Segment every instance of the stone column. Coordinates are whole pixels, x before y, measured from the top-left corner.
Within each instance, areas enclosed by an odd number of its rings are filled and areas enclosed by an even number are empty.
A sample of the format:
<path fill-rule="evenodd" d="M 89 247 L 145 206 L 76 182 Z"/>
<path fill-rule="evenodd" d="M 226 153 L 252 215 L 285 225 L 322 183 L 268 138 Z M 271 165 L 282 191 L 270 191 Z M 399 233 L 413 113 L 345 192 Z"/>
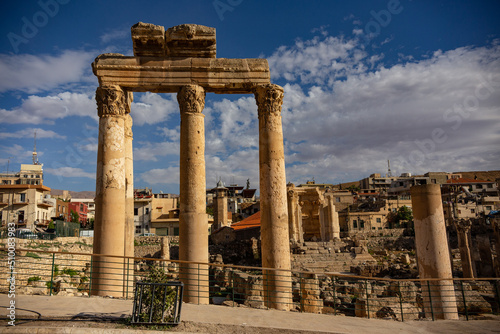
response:
<path fill-rule="evenodd" d="M 180 212 L 179 221 L 180 225 L 179 246 L 179 259 L 183 261 L 191 261 L 208 263 L 208 224 L 206 212 L 206 194 L 205 161 L 204 153 L 205 147 L 204 120 L 203 110 L 205 99 L 205 93 L 202 87 L 194 85 L 182 86 L 177 95 L 181 116 L 180 151 Z M 208 267 L 204 265 L 180 263 L 180 279 L 185 283 L 184 301 L 199 304 L 208 304 L 209 300 L 208 295 Z"/>
<path fill-rule="evenodd" d="M 495 273 L 496 277 L 500 277 L 500 218 L 492 218 L 491 221 L 494 231 L 495 244 L 496 256 L 494 264 L 495 266 Z"/>
<path fill-rule="evenodd" d="M 436 184 L 428 184 L 415 186 L 411 188 L 411 195 L 415 226 L 415 241 L 417 253 L 417 257 L 420 279 L 435 278 L 452 278 L 452 272 L 448 248 L 441 196 L 440 185 Z M 432 317 L 439 319 L 458 319 L 457 307 L 453 283 L 452 279 L 440 281 L 434 280 L 429 281 L 422 281 L 422 293 L 424 301 L 424 310 L 428 318 Z"/>
<path fill-rule="evenodd" d="M 461 260 L 463 275 L 464 278 L 474 278 L 475 276 L 473 263 L 472 261 L 470 243 L 471 245 L 470 235 L 470 231 L 472 223 L 469 219 L 461 219 L 453 222 L 456 228 L 457 232 L 459 248 Z"/>
<path fill-rule="evenodd" d="M 478 247 L 477 247 L 480 257 L 480 266 L 481 277 L 489 278 L 494 276 L 493 255 L 491 249 L 491 244 L 490 239 L 488 234 L 476 235 L 476 240 Z"/>
<path fill-rule="evenodd" d="M 98 108 L 99 124 L 98 156 L 96 174 L 96 208 L 94 246 L 94 254 L 125 256 L 125 251 L 125 136 L 124 129 L 125 115 L 130 112 L 131 94 L 123 90 L 118 86 L 106 86 L 97 88 L 96 98 Z M 116 297 L 123 297 L 123 287 L 124 263 L 122 259 L 103 256 L 101 257 L 94 257 L 92 273 L 92 295 L 110 295 Z"/>
<path fill-rule="evenodd" d="M 291 266 L 288 224 L 287 198 L 283 137 L 281 117 L 281 107 L 283 100 L 283 90 L 280 86 L 269 84 L 256 87 L 255 95 L 258 108 L 259 128 L 259 155 L 260 177 L 261 214 L 262 266 L 281 270 L 265 270 L 263 279 L 265 303 L 269 307 L 282 310 L 290 310 L 292 301 L 291 276 L 289 271 Z"/>
<path fill-rule="evenodd" d="M 329 208 L 331 217 L 331 230 L 332 228 L 331 236 L 331 240 L 339 240 L 340 238 L 340 229 L 338 213 L 336 209 L 335 205 L 333 201 L 333 195 L 332 195 L 328 197 Z"/>
<path fill-rule="evenodd" d="M 125 193 L 126 200 L 125 207 L 125 235 L 124 239 L 125 245 L 125 256 L 130 257 L 134 257 L 134 238 L 135 234 L 134 217 L 134 196 L 133 173 L 133 138 L 132 125 L 133 123 L 131 115 L 126 113 L 124 122 L 125 132 Z M 133 296 L 134 270 L 134 260 L 128 257 L 125 261 L 126 270 L 124 279 L 126 283 L 124 290 L 129 297 Z M 131 97 L 130 102 L 133 101 Z"/>

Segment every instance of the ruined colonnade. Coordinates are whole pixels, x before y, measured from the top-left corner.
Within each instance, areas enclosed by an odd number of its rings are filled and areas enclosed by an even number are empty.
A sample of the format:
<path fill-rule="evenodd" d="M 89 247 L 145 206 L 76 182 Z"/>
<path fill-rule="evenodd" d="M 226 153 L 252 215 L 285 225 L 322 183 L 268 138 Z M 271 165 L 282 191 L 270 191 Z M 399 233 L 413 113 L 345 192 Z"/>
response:
<path fill-rule="evenodd" d="M 264 270 L 266 306 L 279 309 L 289 309 L 291 300 L 290 260 L 286 184 L 281 111 L 284 89 L 270 83 L 269 67 L 266 59 L 215 59 L 215 29 L 197 25 L 180 25 L 165 31 L 163 27 L 139 22 L 131 28 L 134 47 L 134 58 L 116 54 L 103 54 L 92 63 L 94 74 L 99 78 L 99 87 L 96 92 L 99 120 L 99 135 L 96 180 L 96 205 L 94 253 L 103 255 L 95 259 L 92 268 L 92 293 L 96 295 L 109 295 L 120 297 L 130 293 L 131 285 L 126 283 L 133 273 L 127 263 L 117 256 L 133 256 L 133 173 L 131 104 L 133 92 L 177 93 L 181 116 L 180 155 L 180 233 L 179 256 L 182 261 L 208 263 L 208 228 L 206 212 L 205 143 L 203 110 L 206 92 L 223 93 L 254 94 L 257 102 L 259 123 L 259 156 L 261 208 L 262 266 L 271 270 Z M 185 284 L 184 301 L 208 305 L 208 265 L 180 264 L 180 278 Z"/>

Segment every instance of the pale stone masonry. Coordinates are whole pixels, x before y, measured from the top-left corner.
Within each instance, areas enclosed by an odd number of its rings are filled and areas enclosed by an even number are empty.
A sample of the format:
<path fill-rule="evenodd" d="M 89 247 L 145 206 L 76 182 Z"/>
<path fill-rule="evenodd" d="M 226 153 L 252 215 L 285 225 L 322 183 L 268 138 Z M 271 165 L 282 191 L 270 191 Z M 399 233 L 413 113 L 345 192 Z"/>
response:
<path fill-rule="evenodd" d="M 442 204 L 440 185 L 436 184 L 422 185 L 411 187 L 412 206 L 414 210 L 415 242 L 419 272 L 419 278 L 424 279 L 452 279 L 452 272 Z M 426 316 L 430 318 L 432 313 L 438 319 L 458 319 L 457 305 L 454 288 L 452 280 L 438 280 L 434 281 L 429 281 L 429 285 L 424 284 L 422 287 L 422 295 L 424 302 L 424 309 Z"/>
<path fill-rule="evenodd" d="M 100 120 L 96 188 L 96 212 L 94 253 L 106 255 L 131 255 L 130 223 L 131 219 L 130 189 L 133 189 L 132 126 L 129 116 L 133 92 L 177 93 L 181 115 L 180 196 L 180 237 L 179 254 L 180 260 L 208 263 L 208 233 L 205 203 L 206 183 L 205 174 L 204 101 L 206 92 L 220 93 L 255 94 L 258 107 L 259 127 L 259 147 L 262 226 L 262 265 L 271 269 L 266 272 L 268 283 L 265 294 L 267 306 L 279 309 L 289 309 L 291 301 L 290 254 L 281 108 L 283 100 L 283 88 L 270 84 L 269 66 L 266 59 L 216 59 L 215 29 L 193 24 L 183 24 L 166 30 L 162 27 L 146 23 L 138 23 L 132 27 L 134 57 L 127 57 L 120 54 L 104 54 L 97 57 L 92 65 L 94 74 L 98 77 L 99 85 L 96 95 Z M 208 277 L 205 266 L 187 265 L 180 268 L 180 277 L 186 286 L 184 301 L 202 304 L 208 303 L 208 281 L 198 282 L 199 277 Z M 110 292 L 109 285 L 127 274 L 124 264 L 115 261 L 114 265 L 104 267 L 95 262 L 93 267 L 96 279 L 94 294 L 120 296 L 124 294 L 127 285 L 123 283 L 123 292 L 115 287 Z"/>

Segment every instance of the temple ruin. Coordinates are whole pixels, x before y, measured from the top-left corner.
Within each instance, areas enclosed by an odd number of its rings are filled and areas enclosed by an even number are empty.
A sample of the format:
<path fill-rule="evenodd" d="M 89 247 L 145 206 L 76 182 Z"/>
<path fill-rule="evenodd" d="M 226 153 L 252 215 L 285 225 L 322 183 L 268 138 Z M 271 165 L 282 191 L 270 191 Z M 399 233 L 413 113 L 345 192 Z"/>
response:
<path fill-rule="evenodd" d="M 281 87 L 270 83 L 269 67 L 266 59 L 232 59 L 216 58 L 216 37 L 214 28 L 191 24 L 183 24 L 166 30 L 161 26 L 139 22 L 131 28 L 134 57 L 117 54 L 102 54 L 91 64 L 99 83 L 96 93 L 99 121 L 99 132 L 96 183 L 96 202 L 94 254 L 101 254 L 93 264 L 93 294 L 123 296 L 128 290 L 125 283 L 122 291 L 110 291 L 109 285 L 118 280 L 126 281 L 130 269 L 117 256 L 133 256 L 133 167 L 131 103 L 135 92 L 176 93 L 181 114 L 180 157 L 180 260 L 208 264 L 208 237 L 205 201 L 206 186 L 205 171 L 205 140 L 203 111 L 206 93 L 229 94 L 254 94 L 258 108 L 259 130 L 259 158 L 261 205 L 262 266 L 270 269 L 265 271 L 266 290 L 265 295 L 266 305 L 279 309 L 288 309 L 291 296 L 290 260 L 286 185 L 281 110 L 283 91 Z M 184 301 L 202 304 L 208 304 L 208 280 L 198 280 L 207 274 L 207 265 L 188 263 L 180 267 L 180 277 L 185 285 Z"/>

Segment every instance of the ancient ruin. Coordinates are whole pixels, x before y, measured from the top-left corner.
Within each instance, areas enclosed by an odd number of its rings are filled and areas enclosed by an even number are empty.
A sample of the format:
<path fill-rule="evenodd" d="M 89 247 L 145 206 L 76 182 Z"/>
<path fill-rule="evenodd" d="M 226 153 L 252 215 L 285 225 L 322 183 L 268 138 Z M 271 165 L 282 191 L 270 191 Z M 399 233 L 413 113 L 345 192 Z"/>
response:
<path fill-rule="evenodd" d="M 270 83 L 269 67 L 266 59 L 232 59 L 216 58 L 216 37 L 214 28 L 191 24 L 185 24 L 170 28 L 165 31 L 164 27 L 140 22 L 131 27 L 134 57 L 129 57 L 119 54 L 104 54 L 97 57 L 92 65 L 94 74 L 98 77 L 99 85 L 96 92 L 99 120 L 99 134 L 96 185 L 96 207 L 94 253 L 104 255 L 93 263 L 94 286 L 93 294 L 122 296 L 126 291 L 110 291 L 106 289 L 110 282 L 126 278 L 127 274 L 125 264 L 112 256 L 130 256 L 133 252 L 132 224 L 133 208 L 130 204 L 130 195 L 133 189 L 132 144 L 132 122 L 129 114 L 134 92 L 176 93 L 181 113 L 180 164 L 180 260 L 208 263 L 208 244 L 207 219 L 205 211 L 205 143 L 203 111 L 206 93 L 231 94 L 254 94 L 257 102 L 259 123 L 259 151 L 262 235 L 262 266 L 270 269 L 265 272 L 266 287 L 265 296 L 268 306 L 286 310 L 290 297 L 290 273 L 284 270 L 290 269 L 290 260 L 286 187 L 281 110 L 283 99 L 283 88 Z M 208 282 L 199 282 L 199 276 L 205 268 L 196 264 L 188 264 L 180 268 L 180 277 L 186 286 L 184 301 L 203 304 L 208 303 Z"/>
<path fill-rule="evenodd" d="M 411 188 L 412 205 L 414 210 L 415 230 L 415 242 L 420 279 L 432 278 L 433 279 L 449 279 L 430 281 L 428 285 L 423 287 L 424 311 L 428 314 L 434 313 L 437 318 L 442 319 L 458 319 L 458 315 L 456 299 L 452 280 L 452 273 L 444 218 L 442 205 L 440 185 L 436 184 L 429 184 L 415 186 Z"/>

